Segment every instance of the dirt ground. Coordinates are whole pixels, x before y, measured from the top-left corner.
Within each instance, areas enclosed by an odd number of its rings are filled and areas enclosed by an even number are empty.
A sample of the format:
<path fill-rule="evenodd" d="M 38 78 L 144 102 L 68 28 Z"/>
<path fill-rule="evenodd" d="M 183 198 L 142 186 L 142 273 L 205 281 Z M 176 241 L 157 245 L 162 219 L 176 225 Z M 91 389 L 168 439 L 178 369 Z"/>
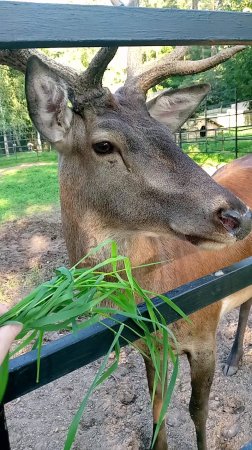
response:
<path fill-rule="evenodd" d="M 143 364 L 136 352 L 126 348 L 121 355 L 121 363 L 115 377 L 111 377 L 93 396 L 82 418 L 76 442 L 73 448 L 81 450 L 136 450 L 149 448 L 152 426 L 150 404 Z M 100 362 L 95 362 L 23 397 L 17 399 L 6 406 L 6 411 L 12 450 L 62 450 L 64 441 L 69 424 L 85 391 L 91 383 Z M 9 223 L 0 229 L 1 250 L 0 255 L 0 272 L 1 278 L 0 301 L 12 305 L 33 287 L 51 276 L 54 268 L 68 262 L 61 229 L 59 212 L 55 211 L 53 215 L 47 217 L 43 216 Z M 252 438 L 252 316 L 246 334 L 244 357 L 239 373 L 230 378 L 225 378 L 222 373 L 222 365 L 228 354 L 236 327 L 238 311 L 233 311 L 220 325 L 218 335 L 218 364 L 211 396 L 208 426 L 208 440 L 209 450 L 239 450 L 241 446 Z M 185 358 L 181 358 L 180 375 L 167 420 L 167 428 L 170 450 L 196 450 L 196 442 L 192 423 L 188 411 L 190 388 L 188 365 Z M 55 333 L 48 340 L 60 337 Z"/>

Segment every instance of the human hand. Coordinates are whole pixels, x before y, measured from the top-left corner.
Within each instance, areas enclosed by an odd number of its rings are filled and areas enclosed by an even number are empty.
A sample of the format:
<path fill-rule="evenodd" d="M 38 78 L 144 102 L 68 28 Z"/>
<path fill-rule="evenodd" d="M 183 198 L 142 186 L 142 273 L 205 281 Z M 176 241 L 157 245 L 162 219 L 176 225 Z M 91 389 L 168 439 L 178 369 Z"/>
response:
<path fill-rule="evenodd" d="M 9 350 L 11 345 L 15 338 L 21 330 L 23 325 L 19 324 L 21 325 L 8 325 L 1 327 L 0 328 L 0 366 Z M 8 309 L 5 305 L 1 304 L 0 305 L 0 315 L 4 314 Z"/>

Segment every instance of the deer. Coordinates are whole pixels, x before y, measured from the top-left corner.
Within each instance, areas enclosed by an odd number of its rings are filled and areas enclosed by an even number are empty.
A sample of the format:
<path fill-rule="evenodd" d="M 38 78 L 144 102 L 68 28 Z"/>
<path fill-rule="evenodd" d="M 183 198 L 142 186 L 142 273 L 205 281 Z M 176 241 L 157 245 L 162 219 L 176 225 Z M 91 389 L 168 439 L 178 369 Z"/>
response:
<path fill-rule="evenodd" d="M 252 160 L 252 153 L 236 160 L 219 169 L 213 176 L 216 181 L 230 190 L 245 201 L 251 208 L 251 200 L 252 184 L 251 180 Z M 236 373 L 243 353 L 243 344 L 247 321 L 252 303 L 252 297 L 248 296 L 246 301 L 241 303 L 239 315 L 238 326 L 233 345 L 223 370 L 225 376 L 231 376 Z M 252 235 L 250 233 L 240 246 L 235 246 L 227 252 L 232 265 L 235 251 L 238 255 L 234 259 L 241 260 L 252 255 Z M 228 299 L 223 301 L 222 305 L 221 316 L 232 309 L 239 305 L 239 299 L 235 300 L 231 296 L 231 301 Z M 233 178 L 237 176 L 235 183 Z M 219 254 L 216 254 L 216 258 L 219 258 Z M 215 254 L 209 256 L 214 258 Z M 250 290 L 247 291 L 249 294 Z"/>
<path fill-rule="evenodd" d="M 251 160 L 244 162 L 246 179 L 240 186 L 237 173 L 225 182 L 224 169 L 212 178 L 187 156 L 175 143 L 173 134 L 179 129 L 209 92 L 209 85 L 203 84 L 162 92 L 150 100 L 146 100 L 147 91 L 169 75 L 194 73 L 211 68 L 242 50 L 243 45 L 223 49 L 219 54 L 199 61 L 184 60 L 186 48 L 178 47 L 159 61 L 138 68 L 134 59 L 128 69 L 126 83 L 114 93 L 102 85 L 103 73 L 117 51 L 114 47 L 100 49 L 84 73 L 78 74 L 73 70 L 59 64 L 36 50 L 0 50 L 0 62 L 25 73 L 25 85 L 28 111 L 37 130 L 58 152 L 60 196 L 63 231 L 70 262 L 74 264 L 96 244 L 110 238 L 117 241 L 120 252 L 130 257 L 133 266 L 167 259 L 167 263 L 137 270 L 135 275 L 141 286 L 159 294 L 245 257 L 251 254 L 251 195 L 245 188 L 248 182 L 251 190 Z M 192 315 L 192 326 L 181 320 L 171 326 L 179 344 L 179 353 L 187 355 L 191 368 L 192 393 L 189 409 L 196 431 L 198 450 L 206 450 L 206 425 L 209 393 L 214 373 L 215 359 L 215 334 L 220 317 L 225 311 L 248 301 L 252 297 L 251 286 Z M 157 385 L 153 405 L 153 423 L 155 429 L 162 405 L 161 387 Z M 164 420 L 154 445 L 155 450 L 168 449 Z M 154 368 L 148 358 L 145 363 L 150 394 L 153 389 Z M 89 265 L 107 257 L 106 248 L 85 262 Z"/>

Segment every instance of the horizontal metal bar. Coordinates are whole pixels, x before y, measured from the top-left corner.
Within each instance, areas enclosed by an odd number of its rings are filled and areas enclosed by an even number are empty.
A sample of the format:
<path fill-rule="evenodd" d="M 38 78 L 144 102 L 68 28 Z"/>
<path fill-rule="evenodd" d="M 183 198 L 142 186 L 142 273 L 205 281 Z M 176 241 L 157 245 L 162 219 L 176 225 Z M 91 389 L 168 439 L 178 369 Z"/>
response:
<path fill-rule="evenodd" d="M 40 382 L 35 384 L 37 351 L 32 351 L 12 360 L 10 364 L 10 373 L 8 386 L 4 401 L 5 403 L 48 383 L 101 357 L 108 351 L 114 337 L 113 332 L 109 330 L 108 326 L 117 332 L 118 328 L 118 320 L 125 325 L 123 336 L 130 341 L 136 340 L 136 334 L 127 327 L 127 325 L 138 331 L 136 324 L 130 319 L 118 315 L 114 316 L 117 322 L 111 318 L 102 322 L 106 325 L 98 324 L 81 331 L 76 335 L 72 334 L 43 346 L 41 356 Z M 213 274 L 187 284 L 164 294 L 172 300 L 188 315 L 237 291 L 250 285 L 252 281 L 252 257 L 245 260 L 223 270 L 223 275 L 217 276 Z M 179 315 L 164 302 L 159 299 L 152 299 L 168 324 L 180 319 Z M 149 318 L 145 305 L 140 305 L 139 308 L 142 315 Z M 127 345 L 125 340 L 121 340 L 121 345 Z"/>
<path fill-rule="evenodd" d="M 233 44 L 237 43 L 252 44 L 252 13 L 182 10 L 162 9 L 73 5 L 65 4 L 26 3 L 7 1 L 0 1 L 0 8 L 1 25 L 0 30 L 0 48 L 69 47 L 125 45 L 158 45 L 167 44 L 171 45 L 226 44 Z"/>

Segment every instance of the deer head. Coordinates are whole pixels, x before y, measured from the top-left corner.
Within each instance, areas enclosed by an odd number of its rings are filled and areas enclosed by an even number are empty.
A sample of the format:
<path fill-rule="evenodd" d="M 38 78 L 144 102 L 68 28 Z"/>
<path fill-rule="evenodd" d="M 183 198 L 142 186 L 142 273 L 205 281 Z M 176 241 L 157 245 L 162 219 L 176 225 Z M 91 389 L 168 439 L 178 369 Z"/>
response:
<path fill-rule="evenodd" d="M 113 48 L 105 49 L 99 51 L 84 74 L 79 75 L 35 56 L 28 58 L 27 51 L 15 55 L 15 62 L 19 58 L 28 59 L 26 76 L 26 93 L 29 112 L 33 122 L 41 134 L 52 143 L 59 153 L 59 172 L 63 226 L 70 258 L 73 263 L 84 255 L 93 238 L 96 242 L 111 237 L 119 240 L 135 233 L 184 237 L 197 245 L 220 245 L 232 243 L 245 237 L 251 229 L 251 213 L 241 201 L 229 192 L 215 183 L 212 179 L 178 148 L 172 135 L 188 118 L 209 91 L 209 86 L 205 84 L 172 91 L 165 91 L 146 103 L 146 94 L 148 89 L 172 73 L 204 70 L 218 63 L 215 56 L 202 61 L 180 61 L 186 50 L 178 47 L 169 55 L 142 70 L 131 68 L 124 86 L 114 94 L 102 86 L 102 78 L 107 65 L 117 50 Z M 244 47 L 225 49 L 219 56 L 220 61 L 235 53 Z M 4 58 L 9 57 L 5 51 Z"/>

